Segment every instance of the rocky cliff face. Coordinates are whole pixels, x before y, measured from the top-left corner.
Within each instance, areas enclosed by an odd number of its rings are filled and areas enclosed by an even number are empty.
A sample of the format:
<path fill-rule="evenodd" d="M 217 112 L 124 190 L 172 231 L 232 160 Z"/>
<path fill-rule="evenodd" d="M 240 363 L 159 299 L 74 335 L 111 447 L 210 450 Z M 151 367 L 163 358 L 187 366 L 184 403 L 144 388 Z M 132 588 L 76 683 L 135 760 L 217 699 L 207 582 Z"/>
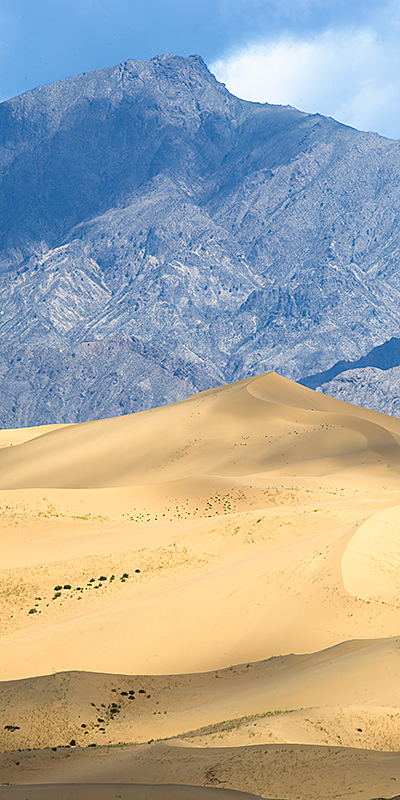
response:
<path fill-rule="evenodd" d="M 384 369 L 391 369 L 385 380 L 396 394 L 398 357 L 368 361 L 368 355 L 400 333 L 400 144 L 372 134 L 358 132 L 321 116 L 302 113 L 292 108 L 252 103 L 235 98 L 215 80 L 199 57 L 182 58 L 168 55 L 142 62 L 134 61 L 43 87 L 0 105 L 0 206 L 2 223 L 0 234 L 0 423 L 1 427 L 89 419 L 125 413 L 180 399 L 200 390 L 270 369 L 303 382 L 374 407 L 383 405 L 375 390 Z M 351 367 L 353 380 L 342 381 Z"/>

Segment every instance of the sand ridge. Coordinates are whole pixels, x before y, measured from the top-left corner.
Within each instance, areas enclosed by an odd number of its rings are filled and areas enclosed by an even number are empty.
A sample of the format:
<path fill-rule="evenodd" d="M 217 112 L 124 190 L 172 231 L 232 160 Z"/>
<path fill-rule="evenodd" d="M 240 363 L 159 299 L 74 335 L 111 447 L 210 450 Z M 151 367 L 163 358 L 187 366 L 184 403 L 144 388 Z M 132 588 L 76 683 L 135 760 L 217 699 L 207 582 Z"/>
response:
<path fill-rule="evenodd" d="M 256 741 L 274 742 L 291 741 L 345 745 L 396 751 L 400 746 L 400 669 L 399 662 L 400 638 L 350 641 L 313 654 L 276 657 L 261 662 L 247 663 L 207 673 L 157 676 L 108 675 L 96 673 L 68 672 L 0 683 L 0 750 L 67 746 L 72 739 L 79 745 L 95 744 L 142 743 L 151 740 L 178 739 L 187 743 L 220 746 L 232 741 L 235 745 L 250 744 Z"/>
<path fill-rule="evenodd" d="M 0 439 L 0 742 L 4 753 L 33 748 L 58 748 L 54 751 L 38 750 L 9 762 L 11 783 L 65 783 L 72 773 L 53 770 L 54 764 L 86 763 L 83 782 L 94 780 L 90 765 L 104 759 L 103 783 L 118 781 L 114 747 L 122 742 L 135 743 L 120 753 L 149 753 L 149 772 L 128 773 L 127 782 L 190 783 L 244 790 L 266 797 L 298 798 L 303 775 L 291 765 L 292 784 L 282 781 L 282 769 L 293 752 L 313 775 L 314 758 L 352 759 L 376 777 L 376 796 L 390 796 L 390 761 L 373 753 L 400 751 L 399 651 L 400 565 L 400 420 L 343 403 L 270 373 L 203 393 L 176 404 L 133 415 L 83 424 L 1 432 Z M 309 797 L 351 797 L 353 766 L 346 767 L 341 784 L 324 772 L 308 787 Z M 255 746 L 277 754 L 276 779 L 253 781 Z M 177 759 L 204 766 L 207 752 L 211 759 L 205 772 L 171 766 Z M 163 747 L 170 753 L 162 774 L 155 765 Z M 26 767 L 43 759 L 48 773 Z M 242 750 L 247 755 L 238 771 Z"/>
<path fill-rule="evenodd" d="M 162 785 L 172 781 L 176 784 L 242 791 L 264 798 L 295 798 L 299 800 L 329 800 L 340 796 L 348 800 L 372 800 L 379 797 L 394 798 L 400 782 L 400 759 L 398 754 L 348 748 L 291 744 L 287 745 L 259 745 L 231 748 L 186 748 L 165 743 L 145 745 L 141 747 L 86 748 L 73 751 L 67 750 L 16 753 L 0 756 L 0 769 L 6 779 L 28 785 L 44 783 L 97 784 L 100 793 L 103 786 L 115 780 L 115 776 L 119 776 L 117 781 Z M 2 787 L 3 796 L 8 799 L 13 797 L 14 787 Z M 103 795 L 104 800 L 114 800 L 113 796 Z"/>
<path fill-rule="evenodd" d="M 253 800 L 257 800 L 256 796 L 247 792 L 240 792 L 234 789 L 219 789 L 214 787 L 169 785 L 164 783 L 159 786 L 152 786 L 147 783 L 140 784 L 112 783 L 108 784 L 70 783 L 66 784 L 58 783 L 53 785 L 29 786 L 14 786 L 5 788 L 0 786 L 0 798 L 19 800 Z"/>
<path fill-rule="evenodd" d="M 170 785 L 166 784 L 155 786 L 147 784 L 120 784 L 116 783 L 99 785 L 100 784 L 72 784 L 36 785 L 20 787 L 0 787 L 0 798 L 19 800 L 253 800 L 257 800 L 255 795 L 240 791 L 210 787 L 182 786 L 178 784 Z"/>
<path fill-rule="evenodd" d="M 128 521 L 95 538 L 92 521 L 85 520 L 77 527 L 75 540 L 86 546 L 85 526 L 89 523 L 88 545 L 97 545 L 96 555 L 76 553 L 74 558 L 45 558 L 41 565 L 2 570 L 3 638 L 0 644 L 0 675 L 3 680 L 69 669 L 147 674 L 197 672 L 291 652 L 318 651 L 349 638 L 395 636 L 398 631 L 398 595 L 363 597 L 363 592 L 346 590 L 344 580 L 350 573 L 346 560 L 352 538 L 368 519 L 373 519 L 383 506 L 396 514 L 394 492 L 384 492 L 381 503 L 376 495 L 325 495 L 323 504 L 311 493 L 311 505 L 277 506 L 195 520 L 141 525 Z M 46 551 L 49 528 L 38 526 L 31 545 L 35 553 Z M 49 524 L 56 538 L 58 518 Z M 301 625 L 312 614 L 314 626 Z M 47 531 L 42 545 L 40 539 L 41 530 Z M 134 625 L 134 636 L 125 636 Z M 107 522 L 98 525 L 107 531 Z"/>
<path fill-rule="evenodd" d="M 259 378 L 245 380 L 220 389 L 208 391 L 180 403 L 132 415 L 62 427 L 0 451 L 0 488 L 86 488 L 139 485 L 180 479 L 189 475 L 242 476 L 244 472 L 280 472 L 290 465 L 289 474 L 322 474 L 327 470 L 359 467 L 372 462 L 384 476 L 388 469 L 400 473 L 400 422 L 386 421 L 385 415 L 361 410 L 356 414 L 350 405 L 318 394 L 302 387 L 293 390 L 292 382 L 271 373 Z M 288 402 L 275 403 L 277 394 L 284 396 L 287 386 Z M 297 394 L 301 396 L 299 405 L 294 405 Z"/>

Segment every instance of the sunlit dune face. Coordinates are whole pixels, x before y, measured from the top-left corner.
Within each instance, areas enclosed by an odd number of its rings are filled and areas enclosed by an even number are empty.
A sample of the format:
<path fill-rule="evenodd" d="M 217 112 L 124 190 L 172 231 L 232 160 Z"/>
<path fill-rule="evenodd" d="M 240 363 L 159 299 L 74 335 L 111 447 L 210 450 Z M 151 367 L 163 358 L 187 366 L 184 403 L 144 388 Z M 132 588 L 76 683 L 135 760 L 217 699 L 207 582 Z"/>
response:
<path fill-rule="evenodd" d="M 184 402 L 135 415 L 77 425 L 3 432 L 0 437 L 0 534 L 3 558 L 0 585 L 0 678 L 0 740 L 3 751 L 54 748 L 52 757 L 35 755 L 35 782 L 44 771 L 56 782 L 70 781 L 59 747 L 69 747 L 72 765 L 82 763 L 83 774 L 114 775 L 117 762 L 95 750 L 101 745 L 138 742 L 133 772 L 136 782 L 148 782 L 150 773 L 166 783 L 166 773 L 159 770 L 158 739 L 176 755 L 174 780 L 245 790 L 254 746 L 286 763 L 288 742 L 308 748 L 310 763 L 321 746 L 400 751 L 398 637 L 400 551 L 397 545 L 399 523 L 400 421 L 340 402 L 270 374 L 200 394 Z M 218 770 L 210 754 L 250 747 L 243 772 L 223 766 Z M 262 771 L 250 784 L 254 794 L 276 796 L 280 785 Z M 23 756 L 4 762 L 5 774 L 29 776 L 33 761 Z M 371 766 L 379 797 L 390 777 L 382 761 Z M 209 755 L 196 775 L 188 766 L 192 749 Z"/>

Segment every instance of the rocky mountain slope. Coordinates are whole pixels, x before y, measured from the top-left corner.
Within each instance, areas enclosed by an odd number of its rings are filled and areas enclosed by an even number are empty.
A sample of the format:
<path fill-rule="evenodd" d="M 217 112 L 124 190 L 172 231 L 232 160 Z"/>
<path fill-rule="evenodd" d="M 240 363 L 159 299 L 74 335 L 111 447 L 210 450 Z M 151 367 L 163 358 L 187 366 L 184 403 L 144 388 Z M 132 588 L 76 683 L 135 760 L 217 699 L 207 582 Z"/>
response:
<path fill-rule="evenodd" d="M 0 237 L 0 423 L 1 427 L 84 420 L 130 412 L 181 399 L 197 391 L 271 369 L 306 384 L 370 406 L 398 413 L 396 337 L 400 336 L 400 278 L 397 264 L 400 250 L 400 143 L 349 128 L 328 118 L 302 113 L 292 108 L 247 102 L 234 97 L 211 75 L 201 58 L 166 55 L 143 62 L 133 61 L 42 87 L 0 105 L 0 210 L 2 222 Z"/>

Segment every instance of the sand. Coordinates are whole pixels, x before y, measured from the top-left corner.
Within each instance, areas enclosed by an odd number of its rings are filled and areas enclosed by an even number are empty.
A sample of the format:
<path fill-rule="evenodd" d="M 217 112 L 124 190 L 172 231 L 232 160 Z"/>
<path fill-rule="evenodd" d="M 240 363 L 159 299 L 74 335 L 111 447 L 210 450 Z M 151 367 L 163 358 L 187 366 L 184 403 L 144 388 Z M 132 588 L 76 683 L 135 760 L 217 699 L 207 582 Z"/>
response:
<path fill-rule="evenodd" d="M 85 783 L 83 784 L 73 784 L 33 785 L 21 787 L 16 786 L 5 788 L 0 787 L 0 798 L 14 798 L 14 800 L 250 800 L 255 798 L 254 794 L 232 790 L 191 786 L 170 785 L 152 786 L 148 784 L 91 784 Z"/>
<path fill-rule="evenodd" d="M 105 761 L 104 783 L 158 783 L 216 785 L 189 769 L 165 771 L 158 781 L 155 765 L 163 746 L 192 765 L 224 753 L 224 787 L 276 798 L 394 796 L 400 775 L 389 774 L 400 749 L 400 547 L 400 420 L 343 403 L 270 373 L 199 394 L 184 402 L 133 415 L 89 423 L 0 432 L 0 750 L 21 752 L 15 772 L 1 771 L 5 784 L 75 783 L 80 776 L 52 770 L 61 752 L 43 748 L 67 747 L 68 765 L 82 758 L 98 767 L 86 770 L 83 783 L 99 782 L 98 759 Z M 305 778 L 295 772 L 291 785 L 283 780 L 289 743 L 301 759 L 353 759 L 342 782 L 323 773 L 304 794 Z M 129 753 L 149 753 L 150 772 L 119 775 L 113 746 L 131 742 Z M 282 761 L 273 782 L 253 780 L 254 746 Z M 354 774 L 360 782 L 364 770 L 375 779 L 356 795 Z M 239 755 L 246 752 L 242 772 L 235 771 Z"/>
<path fill-rule="evenodd" d="M 27 786 L 37 784 L 40 798 L 43 785 L 66 785 L 73 790 L 75 785 L 83 785 L 93 792 L 92 796 L 114 799 L 119 792 L 102 795 L 103 787 L 115 783 L 131 783 L 133 798 L 136 784 L 155 784 L 158 789 L 168 784 L 205 787 L 212 791 L 218 789 L 242 790 L 254 796 L 273 799 L 326 800 L 341 797 L 351 800 L 370 800 L 381 797 L 394 797 L 399 793 L 400 777 L 400 754 L 325 746 L 296 745 L 269 745 L 229 748 L 197 748 L 175 747 L 167 743 L 138 747 L 102 748 L 94 749 L 45 751 L 38 753 L 15 753 L 0 757 L 1 773 L 7 781 L 26 781 Z M 14 797 L 15 788 L 0 787 L 0 797 L 9 800 Z M 203 800 L 224 800 L 216 792 Z M 17 798 L 35 800 L 23 792 Z M 164 800 L 161 792 L 154 800 Z"/>

